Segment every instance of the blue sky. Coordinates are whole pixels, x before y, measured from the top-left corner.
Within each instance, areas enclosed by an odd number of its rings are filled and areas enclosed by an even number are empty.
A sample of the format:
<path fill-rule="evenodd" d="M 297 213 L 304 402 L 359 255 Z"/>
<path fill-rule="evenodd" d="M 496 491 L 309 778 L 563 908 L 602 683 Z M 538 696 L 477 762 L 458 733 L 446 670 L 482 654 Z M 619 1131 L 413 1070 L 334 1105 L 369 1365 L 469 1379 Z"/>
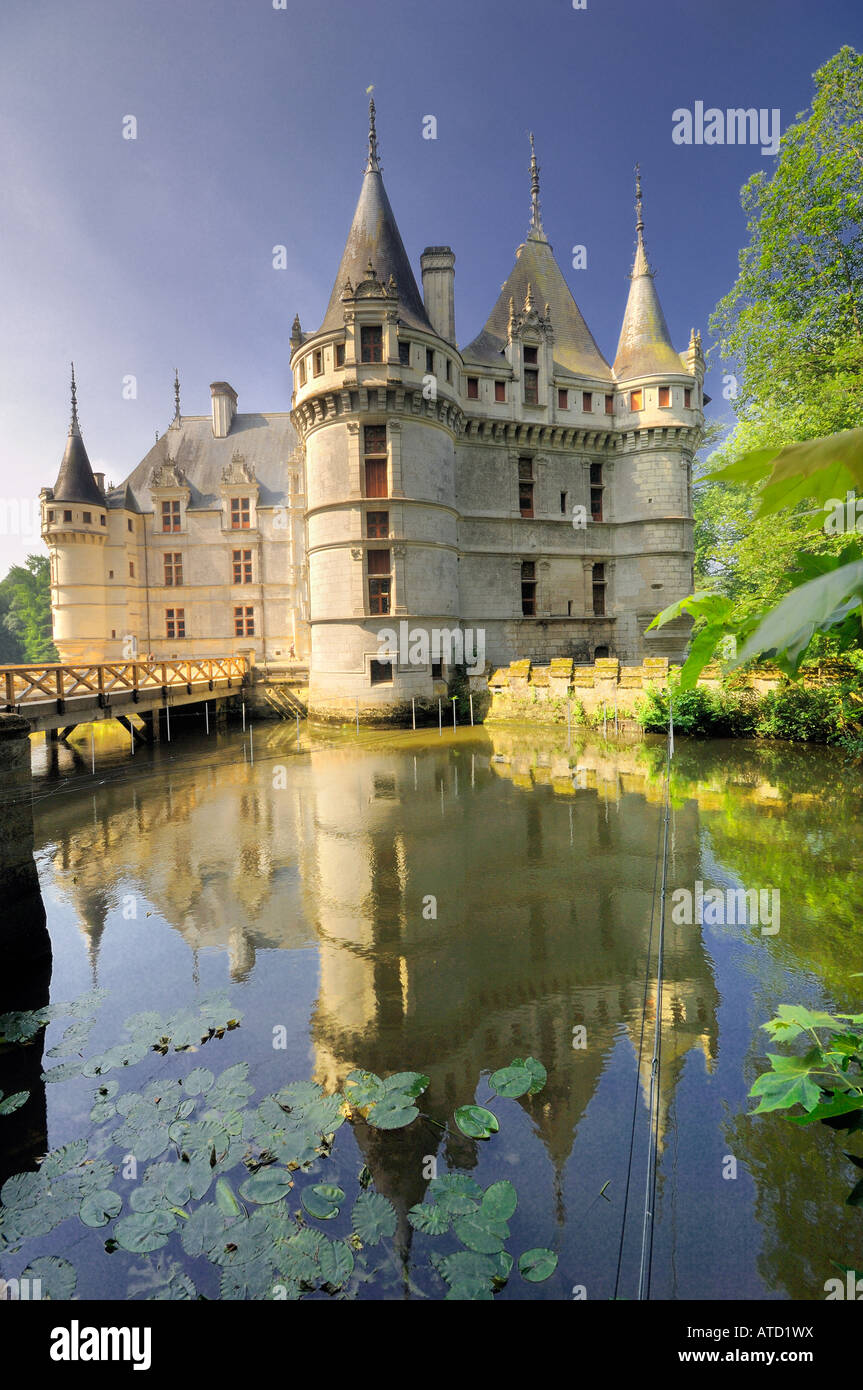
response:
<path fill-rule="evenodd" d="M 366 147 L 368 85 L 374 84 L 384 179 L 415 271 L 424 245 L 447 243 L 456 251 L 456 323 L 462 346 L 480 330 L 528 227 L 528 129 L 536 133 L 545 228 L 584 315 L 606 357 L 614 357 L 634 247 L 633 164 L 642 162 L 648 249 L 675 346 L 685 348 L 691 325 L 704 332 L 714 304 L 733 282 L 745 230 L 738 189 L 752 172 L 775 163 L 755 146 L 683 146 L 672 143 L 672 111 L 693 106 L 780 108 L 783 129 L 812 99 L 811 73 L 844 44 L 863 46 L 862 0 L 732 0 L 694 6 L 690 0 L 590 0 L 578 11 L 569 0 L 284 0 L 146 0 L 3 0 L 0 21 L 0 291 L 5 329 L 0 340 L 0 498 L 31 498 L 55 480 L 68 423 L 68 362 L 76 359 L 81 425 L 93 465 L 117 482 L 127 475 L 171 419 L 173 368 L 180 370 L 184 414 L 206 413 L 211 380 L 230 380 L 242 410 L 290 409 L 289 335 L 295 311 L 308 329 L 321 321 L 360 187 Z M 0 571 L 42 545 L 37 537 L 0 535 Z M 718 362 L 706 388 L 725 415 Z M 587 247 L 587 269 L 571 270 L 571 247 Z M 287 269 L 273 269 L 272 247 L 287 246 Z M 437 118 L 437 140 L 423 140 L 423 116 Z M 137 140 L 122 139 L 127 115 L 137 119 Z M 123 399 L 124 377 L 136 377 L 137 398 Z"/>

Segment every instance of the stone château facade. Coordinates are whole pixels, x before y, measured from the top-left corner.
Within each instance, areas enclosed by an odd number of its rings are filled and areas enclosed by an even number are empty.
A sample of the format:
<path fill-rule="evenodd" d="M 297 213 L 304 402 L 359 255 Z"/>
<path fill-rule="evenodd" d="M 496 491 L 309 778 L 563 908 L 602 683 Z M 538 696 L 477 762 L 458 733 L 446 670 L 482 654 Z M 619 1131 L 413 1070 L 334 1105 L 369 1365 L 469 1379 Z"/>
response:
<path fill-rule="evenodd" d="M 225 381 L 213 384 L 211 416 L 182 416 L 177 386 L 174 422 L 123 485 L 109 488 L 90 468 L 75 408 L 57 485 L 42 492 L 43 534 L 51 552 L 54 635 L 63 660 L 106 660 L 147 651 L 161 657 L 253 651 L 258 662 L 309 665 L 311 712 L 338 718 L 359 707 L 369 715 L 438 693 L 459 656 L 462 634 L 480 659 L 500 666 L 513 659 L 681 657 L 688 635 L 684 622 L 644 634 L 654 614 L 691 591 L 693 555 L 691 466 L 703 430 L 704 357 L 695 331 L 684 354 L 673 349 L 645 251 L 640 181 L 637 187 L 637 245 L 620 339 L 613 365 L 602 356 L 571 294 L 541 225 L 538 164 L 531 150 L 531 220 L 527 236 L 481 334 L 460 350 L 455 337 L 454 254 L 448 246 L 425 248 L 420 293 L 382 182 L 372 101 L 367 165 L 357 208 L 321 327 L 306 333 L 296 318 L 291 335 L 292 411 L 238 415 L 236 394 Z"/>

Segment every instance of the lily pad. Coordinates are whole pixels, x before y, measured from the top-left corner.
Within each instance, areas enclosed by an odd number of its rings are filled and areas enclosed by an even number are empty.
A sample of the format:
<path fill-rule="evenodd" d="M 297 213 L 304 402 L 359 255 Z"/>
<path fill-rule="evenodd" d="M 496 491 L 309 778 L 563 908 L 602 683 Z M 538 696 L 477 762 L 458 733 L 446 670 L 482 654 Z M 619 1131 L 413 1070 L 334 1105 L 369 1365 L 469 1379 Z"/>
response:
<path fill-rule="evenodd" d="M 182 1225 L 180 1234 L 183 1248 L 188 1255 L 192 1257 L 203 1255 L 210 1257 L 222 1250 L 233 1240 L 232 1228 L 237 1218 L 227 1216 L 213 1203 L 205 1203 L 198 1207 Z"/>
<path fill-rule="evenodd" d="M 41 1284 L 40 1294 L 42 1300 L 65 1301 L 71 1299 L 77 1284 L 77 1272 L 69 1261 L 55 1256 L 44 1256 L 34 1259 L 22 1272 L 21 1278 L 30 1281 L 39 1280 Z"/>
<path fill-rule="evenodd" d="M 518 1263 L 519 1271 L 524 1279 L 530 1282 L 542 1282 L 551 1276 L 557 1267 L 558 1259 L 557 1254 L 546 1248 L 536 1248 L 523 1253 L 520 1257 Z"/>
<path fill-rule="evenodd" d="M 494 1072 L 489 1079 L 489 1084 L 494 1092 L 501 1097 L 510 1098 L 516 1098 L 528 1092 L 533 1082 L 533 1077 L 530 1071 L 523 1067 L 511 1065 Z"/>
<path fill-rule="evenodd" d="M 266 1167 L 259 1170 L 241 1184 L 239 1191 L 242 1198 L 260 1205 L 264 1205 L 281 1201 L 287 1194 L 293 1185 L 293 1179 L 287 1169 L 279 1167 Z"/>
<path fill-rule="evenodd" d="M 499 1130 L 499 1124 L 495 1115 L 485 1108 L 474 1105 L 467 1105 L 456 1110 L 454 1116 L 457 1126 L 467 1137 L 477 1139 L 488 1139 L 491 1134 Z"/>
<path fill-rule="evenodd" d="M 6 1096 L 0 1090 L 0 1116 L 7 1116 L 23 1106 L 30 1096 L 30 1092 L 26 1090 Z"/>
<path fill-rule="evenodd" d="M 122 1206 L 122 1197 L 110 1188 L 90 1194 L 83 1199 L 79 1212 L 80 1219 L 86 1225 L 92 1227 L 100 1227 L 106 1225 L 111 1220 L 118 1216 Z"/>
<path fill-rule="evenodd" d="M 507 1221 L 511 1218 L 516 1209 L 518 1200 L 516 1189 L 510 1181 L 504 1180 L 492 1184 L 487 1188 L 482 1198 L 481 1211 L 483 1218 L 496 1220 Z"/>
<path fill-rule="evenodd" d="M 340 1204 L 344 1199 L 346 1193 L 340 1188 L 325 1184 L 317 1184 L 303 1191 L 301 1197 L 302 1205 L 309 1214 L 318 1219 L 325 1220 L 331 1219 L 338 1215 Z"/>
<path fill-rule="evenodd" d="M 485 1218 L 481 1215 L 466 1215 L 454 1218 L 453 1227 L 455 1233 L 465 1246 L 472 1250 L 485 1254 L 493 1254 L 503 1250 L 504 1243 L 510 1234 L 506 1221 L 497 1221 Z"/>
<path fill-rule="evenodd" d="M 449 1228 L 452 1219 L 449 1213 L 442 1207 L 434 1203 L 424 1203 L 413 1206 L 407 1213 L 409 1223 L 416 1229 L 426 1234 L 433 1235 L 440 1235 L 445 1233 Z"/>
<path fill-rule="evenodd" d="M 176 1227 L 176 1219 L 172 1213 L 162 1210 L 150 1212 L 138 1212 L 117 1221 L 114 1227 L 114 1238 L 123 1249 L 135 1253 L 145 1253 L 159 1248 L 165 1244 Z"/>
<path fill-rule="evenodd" d="M 376 1245 L 384 1238 L 390 1238 L 396 1233 L 397 1221 L 395 1209 L 386 1197 L 379 1193 L 363 1192 L 357 1198 L 351 1214 L 352 1226 L 355 1233 L 364 1244 Z"/>
<path fill-rule="evenodd" d="M 523 1067 L 531 1073 L 533 1080 L 528 1093 L 532 1095 L 538 1094 L 545 1087 L 547 1080 L 547 1070 L 538 1060 L 532 1057 L 528 1057 L 524 1059 L 514 1059 L 510 1066 L 515 1067 Z"/>
<path fill-rule="evenodd" d="M 183 1081 L 183 1087 L 190 1096 L 196 1096 L 208 1093 L 214 1084 L 214 1074 L 206 1068 L 199 1067 L 192 1070 Z"/>

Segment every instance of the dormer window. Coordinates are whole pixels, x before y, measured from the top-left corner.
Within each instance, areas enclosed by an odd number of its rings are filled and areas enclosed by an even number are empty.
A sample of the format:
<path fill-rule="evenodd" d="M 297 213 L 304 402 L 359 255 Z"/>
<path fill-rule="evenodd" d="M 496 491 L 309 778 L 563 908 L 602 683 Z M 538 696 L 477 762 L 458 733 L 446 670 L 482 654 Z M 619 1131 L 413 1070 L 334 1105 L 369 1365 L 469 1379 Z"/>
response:
<path fill-rule="evenodd" d="M 535 365 L 538 361 L 538 350 L 536 346 L 525 346 L 523 350 L 523 359 L 526 365 Z"/>
<path fill-rule="evenodd" d="M 538 394 L 538 371 L 526 368 L 524 372 L 524 402 L 528 405 L 537 405 L 539 397 Z"/>
<path fill-rule="evenodd" d="M 181 503 L 179 499 L 163 500 L 161 504 L 162 532 L 179 532 L 181 528 Z"/>
<path fill-rule="evenodd" d="M 250 498 L 246 497 L 231 498 L 230 504 L 231 512 L 231 529 L 250 529 Z"/>
<path fill-rule="evenodd" d="M 363 325 L 360 330 L 361 340 L 361 362 L 371 364 L 383 362 L 383 342 L 382 327 L 378 325 Z"/>

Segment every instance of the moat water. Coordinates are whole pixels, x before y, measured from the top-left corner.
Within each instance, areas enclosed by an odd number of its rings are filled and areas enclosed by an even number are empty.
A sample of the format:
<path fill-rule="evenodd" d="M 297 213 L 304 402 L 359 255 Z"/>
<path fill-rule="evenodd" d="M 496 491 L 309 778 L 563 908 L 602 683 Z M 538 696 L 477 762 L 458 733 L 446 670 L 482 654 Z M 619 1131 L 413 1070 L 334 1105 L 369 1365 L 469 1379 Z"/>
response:
<path fill-rule="evenodd" d="M 662 743 L 566 743 L 566 735 L 511 728 L 410 732 L 318 730 L 269 723 L 206 738 L 197 733 L 130 755 L 124 736 L 101 731 L 93 776 L 86 741 L 51 765 L 41 740 L 33 740 L 35 855 L 53 952 L 51 1000 L 73 1000 L 96 986 L 105 991 L 84 1056 L 117 1043 L 126 1017 L 143 1009 L 165 1014 L 223 991 L 242 1018 L 239 1027 L 209 1041 L 196 1058 L 154 1052 L 112 1076 L 137 1089 L 200 1064 L 216 1072 L 243 1060 L 260 1095 L 305 1078 L 337 1090 L 350 1070 L 421 1071 L 431 1079 L 420 1107 L 449 1131 L 422 1120 L 395 1135 L 344 1125 L 331 1158 L 319 1160 L 318 1180 L 348 1187 L 363 1164 L 399 1214 L 395 1259 L 358 1288 L 359 1298 L 443 1297 L 446 1289 L 427 1262 L 433 1239 L 411 1231 L 404 1214 L 423 1198 L 431 1170 L 470 1173 L 482 1186 L 507 1177 L 519 1191 L 509 1250 L 548 1247 L 558 1255 L 557 1271 L 543 1284 L 512 1277 L 497 1298 L 614 1297 L 634 1106 L 636 1140 L 619 1297 L 636 1298 L 647 1134 L 647 1089 L 656 991 L 648 988 L 646 1051 L 638 1067 L 646 962 L 662 825 L 665 763 Z M 761 1026 L 783 1002 L 854 1013 L 861 1010 L 863 959 L 861 777 L 827 749 L 677 740 L 671 787 L 668 886 L 779 889 L 782 921 L 776 933 L 751 925 L 667 924 L 652 1297 L 682 1299 L 820 1299 L 837 1266 L 863 1268 L 863 1216 L 845 1201 L 859 1173 L 842 1155 L 863 1145 L 822 1125 L 798 1128 L 780 1114 L 751 1118 L 747 1092 L 773 1045 Z M 123 1298 L 147 1289 L 141 1258 L 104 1251 L 110 1227 L 89 1229 L 73 1218 L 0 1259 L 0 1273 L 12 1278 L 33 1255 L 62 1254 L 77 1268 L 79 1297 Z M 44 1130 L 30 1135 L 25 1161 L 98 1129 L 89 1117 L 99 1079 L 83 1076 L 42 1083 L 39 1070 L 58 1064 L 44 1055 L 32 1075 L 44 1103 Z M 495 1101 L 501 1130 L 487 1142 L 468 1140 L 450 1125 L 454 1107 L 488 1098 L 488 1073 L 530 1053 L 546 1066 L 549 1083 L 537 1098 Z M 151 1259 L 194 1266 L 175 1235 Z M 43 1051 L 56 1047 L 70 1019 L 49 1022 Z M 350 1232 L 342 1216 L 327 1234 Z"/>

